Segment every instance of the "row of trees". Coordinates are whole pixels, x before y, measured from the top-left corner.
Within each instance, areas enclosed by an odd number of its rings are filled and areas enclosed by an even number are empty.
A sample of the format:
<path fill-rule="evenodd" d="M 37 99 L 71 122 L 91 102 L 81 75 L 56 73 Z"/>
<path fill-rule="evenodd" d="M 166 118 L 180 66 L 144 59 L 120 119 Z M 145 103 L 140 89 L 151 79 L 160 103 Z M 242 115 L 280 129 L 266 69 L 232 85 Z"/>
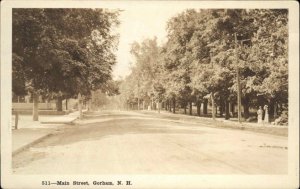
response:
<path fill-rule="evenodd" d="M 243 117 L 247 119 L 250 115 L 250 108 L 257 108 L 268 104 L 270 117 L 275 117 L 283 111 L 287 110 L 288 92 L 288 11 L 284 9 L 252 9 L 248 10 L 242 9 L 206 9 L 204 10 L 187 10 L 170 19 L 167 26 L 168 38 L 167 42 L 159 47 L 155 39 L 147 39 L 141 43 L 133 43 L 131 52 L 135 59 L 135 65 L 132 69 L 132 73 L 124 80 L 120 87 L 122 101 L 124 106 L 143 108 L 149 105 L 162 107 L 175 113 L 176 107 L 183 108 L 185 112 L 188 105 L 192 115 L 192 105 L 197 104 L 197 115 L 201 114 L 200 109 L 203 103 L 203 114 L 207 114 L 207 103 L 212 104 L 212 114 L 214 118 L 218 107 L 221 117 L 224 113 L 226 119 L 234 115 L 229 113 L 237 104 L 238 87 L 240 89 L 241 101 L 243 108 Z"/>
<path fill-rule="evenodd" d="M 32 94 L 34 103 L 34 120 L 38 120 L 38 96 L 49 99 L 56 99 L 58 111 L 62 110 L 62 99 L 81 97 L 83 95 L 87 99 L 91 97 L 91 92 L 100 89 L 107 90 L 109 84 L 113 83 L 111 76 L 112 67 L 116 62 L 116 58 L 114 52 L 117 48 L 118 36 L 115 32 L 114 28 L 119 25 L 118 16 L 120 11 L 116 10 L 96 9 L 58 9 L 13 9 L 12 46 L 12 74 L 13 78 L 12 85 L 13 94 L 20 96 Z"/>

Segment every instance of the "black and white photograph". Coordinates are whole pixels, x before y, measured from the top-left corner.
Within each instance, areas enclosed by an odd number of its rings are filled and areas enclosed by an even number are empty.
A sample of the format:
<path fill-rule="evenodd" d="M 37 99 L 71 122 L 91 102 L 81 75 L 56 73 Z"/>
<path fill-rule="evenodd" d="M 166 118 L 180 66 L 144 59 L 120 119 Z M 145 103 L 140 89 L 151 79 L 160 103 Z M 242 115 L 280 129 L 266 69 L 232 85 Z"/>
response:
<path fill-rule="evenodd" d="M 293 1 L 277 2 L 266 1 L 264 5 L 253 2 L 189 1 L 66 1 L 62 2 L 54 1 L 41 2 L 31 1 L 4 1 L 1 6 L 1 187 L 8 188 L 190 188 L 299 188 L 299 18 L 299 4 Z"/>

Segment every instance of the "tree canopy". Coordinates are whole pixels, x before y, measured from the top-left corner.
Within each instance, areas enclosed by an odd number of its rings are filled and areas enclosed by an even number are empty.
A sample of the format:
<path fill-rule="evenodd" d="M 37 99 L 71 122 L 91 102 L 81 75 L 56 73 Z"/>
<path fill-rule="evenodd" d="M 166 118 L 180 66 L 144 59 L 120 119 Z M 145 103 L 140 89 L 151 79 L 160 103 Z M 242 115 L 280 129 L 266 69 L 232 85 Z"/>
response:
<path fill-rule="evenodd" d="M 58 9 L 13 9 L 13 93 L 21 95 L 26 91 L 38 93 L 45 95 L 53 94 L 71 97 L 80 93 L 85 95 L 89 95 L 91 90 L 95 90 L 103 85 L 107 81 L 111 80 L 112 67 L 116 61 L 114 52 L 117 48 L 118 36 L 114 33 L 114 29 L 119 23 L 118 18 L 119 10 L 93 9 Z"/>
<path fill-rule="evenodd" d="M 149 46 L 146 40 L 140 44 L 134 43 L 132 51 L 136 61 L 136 65 L 133 69 L 131 74 L 122 84 L 128 86 L 128 90 L 139 90 L 139 97 L 144 99 L 144 88 L 148 89 L 158 80 L 161 98 L 167 106 L 172 99 L 177 101 L 181 107 L 185 107 L 188 102 L 197 102 L 207 100 L 207 95 L 212 94 L 215 99 L 214 103 L 222 109 L 228 109 L 228 103 L 235 104 L 237 96 L 237 69 L 239 69 L 242 95 L 242 102 L 245 118 L 249 117 L 249 107 L 256 108 L 265 104 L 269 104 L 272 115 L 275 107 L 283 103 L 286 104 L 288 99 L 288 11 L 284 9 L 204 9 L 199 10 L 189 9 L 177 15 L 169 20 L 167 26 L 167 42 L 157 47 L 155 53 L 149 53 Z M 132 93 L 130 98 L 136 98 L 138 93 Z M 154 96 L 145 95 L 151 98 L 158 99 Z M 151 77 L 153 72 L 155 76 Z"/>

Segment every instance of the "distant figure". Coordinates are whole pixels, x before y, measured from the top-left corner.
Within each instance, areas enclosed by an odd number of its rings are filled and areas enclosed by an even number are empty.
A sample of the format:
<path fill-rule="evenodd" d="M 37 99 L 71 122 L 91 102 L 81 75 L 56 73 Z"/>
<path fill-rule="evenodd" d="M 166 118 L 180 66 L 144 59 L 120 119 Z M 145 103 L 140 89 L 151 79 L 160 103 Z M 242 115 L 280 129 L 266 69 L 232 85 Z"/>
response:
<path fill-rule="evenodd" d="M 259 125 L 260 124 L 262 123 L 262 115 L 263 113 L 262 108 L 260 105 L 259 108 L 257 112 L 257 117 Z"/>
<path fill-rule="evenodd" d="M 269 117 L 268 110 L 268 106 L 266 105 L 264 106 L 265 114 L 264 121 L 265 123 L 269 123 Z"/>

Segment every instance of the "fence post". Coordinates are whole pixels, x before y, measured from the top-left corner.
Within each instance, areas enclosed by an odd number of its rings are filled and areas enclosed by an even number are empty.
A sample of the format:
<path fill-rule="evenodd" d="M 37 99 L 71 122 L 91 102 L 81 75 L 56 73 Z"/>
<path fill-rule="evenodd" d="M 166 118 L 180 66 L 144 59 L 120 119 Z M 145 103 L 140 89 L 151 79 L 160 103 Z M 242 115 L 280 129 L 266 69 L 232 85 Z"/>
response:
<path fill-rule="evenodd" d="M 18 111 L 16 111 L 15 116 L 15 129 L 18 129 L 18 122 L 19 116 Z"/>

